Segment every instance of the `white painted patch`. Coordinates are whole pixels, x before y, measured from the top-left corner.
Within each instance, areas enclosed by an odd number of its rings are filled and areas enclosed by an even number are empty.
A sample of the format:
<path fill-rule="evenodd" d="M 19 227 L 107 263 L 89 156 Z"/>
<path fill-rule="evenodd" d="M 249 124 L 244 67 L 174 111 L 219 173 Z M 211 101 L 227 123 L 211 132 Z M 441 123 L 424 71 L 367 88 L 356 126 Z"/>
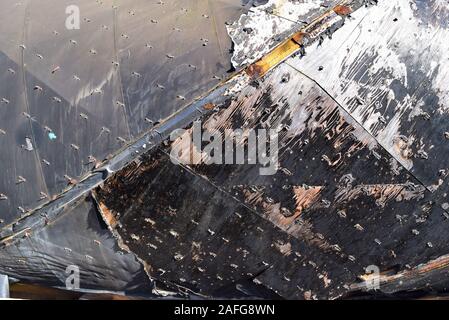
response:
<path fill-rule="evenodd" d="M 246 14 L 242 15 L 239 20 L 228 26 L 228 32 L 234 44 L 234 54 L 232 58 L 232 65 L 237 68 L 253 63 L 271 50 L 284 38 L 294 30 L 301 27 L 300 21 L 306 17 L 314 13 L 319 11 L 322 0 L 270 0 L 267 4 L 260 6 L 254 8 Z"/>
<path fill-rule="evenodd" d="M 437 23 L 423 23 L 418 14 L 419 6 L 416 1 L 394 0 L 380 0 L 378 6 L 363 7 L 352 14 L 352 19 L 346 22 L 345 26 L 335 32 L 331 40 L 325 40 L 321 47 L 316 43 L 307 50 L 307 55 L 303 58 L 292 58 L 287 61 L 313 78 L 350 111 L 351 115 L 378 139 L 379 143 L 391 153 L 409 170 L 413 165 L 412 160 L 404 157 L 394 144 L 395 138 L 407 134 L 411 124 L 404 125 L 404 119 L 412 121 L 417 115 L 421 115 L 423 102 L 414 97 L 410 81 L 414 73 L 421 72 L 431 80 L 430 86 L 440 99 L 440 104 L 435 106 L 438 113 L 449 112 L 449 70 L 447 66 L 449 61 L 449 30 Z M 426 4 L 434 7 L 426 8 L 427 12 L 449 12 L 449 5 L 447 1 L 433 0 Z M 404 96 L 395 96 L 392 86 L 402 87 L 410 92 Z M 391 118 L 385 118 L 384 109 L 395 115 Z M 354 97 L 363 96 L 363 103 L 354 102 Z M 375 101 L 386 101 L 386 105 L 376 107 Z M 323 67 L 323 71 L 318 71 L 318 67 Z M 416 137 L 409 136 L 410 141 Z M 414 70 L 411 66 L 418 66 Z"/>

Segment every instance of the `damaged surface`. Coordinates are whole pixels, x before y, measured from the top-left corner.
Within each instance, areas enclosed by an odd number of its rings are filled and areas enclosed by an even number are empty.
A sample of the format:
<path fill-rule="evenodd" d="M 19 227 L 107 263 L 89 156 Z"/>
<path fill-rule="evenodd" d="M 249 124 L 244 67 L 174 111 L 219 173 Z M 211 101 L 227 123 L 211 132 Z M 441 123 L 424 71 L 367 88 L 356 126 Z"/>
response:
<path fill-rule="evenodd" d="M 228 26 L 228 32 L 234 44 L 234 52 L 232 58 L 232 64 L 236 69 L 254 62 L 269 52 L 282 41 L 290 35 L 292 31 L 308 24 L 341 1 L 336 0 L 330 1 L 317 0 L 307 1 L 302 0 L 296 1 L 286 0 L 270 0 L 265 4 L 257 7 L 242 15 L 239 20 Z"/>
<path fill-rule="evenodd" d="M 381 270 L 381 291 L 387 294 L 416 290 L 445 292 L 447 285 L 447 227 L 448 219 L 446 145 L 447 138 L 445 69 L 448 4 L 440 1 L 257 1 L 251 11 L 233 11 L 234 23 L 227 27 L 234 43 L 233 66 L 242 70 L 210 91 L 214 84 L 201 84 L 195 94 L 179 94 L 170 101 L 167 91 L 159 96 L 150 89 L 155 83 L 158 91 L 202 83 L 195 76 L 172 80 L 178 69 L 167 63 L 149 65 L 142 52 L 155 46 L 137 47 L 143 34 L 138 27 L 147 16 L 135 8 L 146 8 L 144 3 L 125 4 L 110 16 L 114 31 L 114 61 L 120 61 L 119 66 L 108 66 L 100 77 L 121 97 L 113 130 L 122 130 L 121 141 L 135 140 L 106 161 L 91 163 L 85 170 L 90 173 L 78 182 L 70 175 L 64 178 L 75 185 L 52 202 L 30 212 L 24 204 L 20 214 L 9 214 L 1 231 L 0 268 L 2 273 L 42 284 L 61 285 L 66 264 L 72 261 L 89 266 L 85 279 L 92 288 L 105 286 L 114 291 L 132 291 L 153 288 L 153 293 L 168 291 L 205 297 L 243 297 L 303 299 L 331 299 L 348 297 L 363 288 L 366 268 L 373 265 Z M 222 132 L 226 129 L 276 129 L 279 136 L 279 166 L 274 176 L 260 176 L 258 165 L 174 165 L 170 158 L 170 149 L 184 141 L 168 142 L 168 135 L 176 128 L 188 128 L 197 119 L 202 119 L 203 129 Z M 51 194 L 45 171 L 27 164 L 41 162 L 42 149 L 35 141 L 35 114 L 17 110 L 9 114 L 11 126 L 21 123 L 31 131 L 22 142 L 23 150 L 15 168 L 30 171 L 4 180 L 20 189 L 18 195 Z M 25 90 L 13 104 L 40 107 L 40 103 L 30 98 L 29 83 L 39 81 L 39 67 L 35 70 L 27 49 L 19 52 L 4 50 L 2 64 L 12 67 L 0 77 L 10 77 L 2 102 L 9 106 L 12 100 L 5 94 L 15 87 Z M 105 84 L 97 86 L 89 84 L 75 97 L 60 99 L 77 116 L 77 105 L 94 97 Z M 181 69 L 191 54 L 210 67 L 208 58 L 189 51 L 182 58 Z M 16 200 L 8 192 L 1 195 L 1 203 L 9 205 L 27 198 Z M 222 62 L 232 58 L 216 36 Z M 151 80 L 148 74 L 166 75 L 165 69 L 170 70 L 167 81 Z M 103 132 L 103 124 L 94 122 L 86 132 Z M 67 257 L 65 241 L 78 244 Z M 110 105 L 109 99 L 100 99 L 89 106 Z M 192 23 L 183 13 L 177 12 L 174 19 Z M 83 112 L 78 116 L 83 124 L 93 113 Z M 107 245 L 98 253 L 91 242 L 97 244 L 105 241 Z M 152 98 L 169 109 L 153 109 Z M 72 141 L 69 150 L 80 152 L 80 144 Z M 108 152 L 117 151 L 117 144 L 106 145 Z M 205 68 L 200 77 L 218 72 Z M 0 45 L 8 44 L 8 32 L 0 40 Z M 53 83 L 50 96 L 56 95 L 58 83 Z M 176 60 L 177 54 L 169 53 L 163 59 Z M 41 275 L 43 264 L 49 269 L 48 275 Z M 28 14 L 18 9 L 26 24 Z M 162 20 L 152 17 L 151 24 L 157 25 Z M 86 195 L 94 188 L 94 201 Z M 79 226 L 75 232 L 66 229 L 75 224 Z M 197 92 L 204 93 L 201 99 L 193 99 Z M 203 12 L 202 1 L 194 12 Z M 204 48 L 214 42 L 202 40 Z M 117 31 L 126 30 L 118 41 Z M 50 74 L 60 74 L 56 65 Z M 165 6 L 154 12 L 167 13 Z M 32 90 L 40 92 L 42 82 Z M 100 215 L 102 219 L 93 221 L 93 215 Z M 177 48 L 190 46 L 182 41 Z M 201 14 L 209 22 L 212 15 Z M 162 26 L 168 28 L 170 17 Z M 207 156 L 195 150 L 206 161 Z"/>
<path fill-rule="evenodd" d="M 304 57 L 291 59 L 288 63 L 312 78 L 317 82 L 351 113 L 355 120 L 362 124 L 390 154 L 429 188 L 443 187 L 447 191 L 447 183 L 442 183 L 445 178 L 448 167 L 447 158 L 441 155 L 447 153 L 447 103 L 448 93 L 446 84 L 449 76 L 449 71 L 446 65 L 447 57 L 447 22 L 443 21 L 449 10 L 447 4 L 440 1 L 378 1 L 378 5 L 358 10 L 352 14 L 352 19 L 332 35 L 332 39 L 326 39 L 321 46 L 314 44 Z"/>
<path fill-rule="evenodd" d="M 126 144 L 136 140 L 139 136 L 214 87 L 228 76 L 232 44 L 227 35 L 225 22 L 235 20 L 250 7 L 242 5 L 241 0 L 219 1 L 191 1 L 151 2 L 139 0 L 130 1 L 44 0 L 39 2 L 6 0 L 1 3 L 0 24 L 2 32 L 0 37 L 0 135 L 1 159 L 0 178 L 0 219 L 7 223 L 52 200 L 69 185 L 77 183 L 104 160 L 109 158 Z M 68 5 L 77 5 L 82 13 L 80 30 L 68 30 L 65 26 Z"/>
<path fill-rule="evenodd" d="M 432 194 L 404 169 L 397 173 L 389 168 L 394 159 L 342 108 L 312 81 L 284 63 L 275 70 L 256 88 L 249 86 L 228 107 L 204 120 L 204 127 L 210 130 L 221 130 L 234 127 L 253 128 L 261 127 L 282 128 L 280 136 L 280 165 L 278 173 L 272 177 L 261 177 L 254 166 L 203 165 L 182 167 L 170 163 L 169 147 L 160 149 L 142 159 L 142 165 L 134 165 L 113 177 L 99 192 L 100 201 L 122 222 L 117 230 L 131 250 L 151 266 L 150 275 L 156 279 L 183 284 L 210 296 L 219 284 L 236 282 L 248 277 L 286 298 L 303 298 L 311 292 L 315 298 L 338 298 L 350 292 L 350 279 L 355 282 L 366 266 L 374 264 L 385 270 L 397 265 L 418 265 L 438 252 L 437 246 L 444 244 L 443 236 L 438 242 L 423 237 L 421 248 L 417 250 L 413 232 L 417 227 L 424 233 L 422 222 L 442 216 L 437 207 L 424 205 Z M 423 253 L 415 256 L 406 252 L 413 249 Z M 287 72 L 291 76 L 288 82 L 281 81 Z M 264 272 L 254 277 L 263 266 L 267 267 Z M 250 240 L 256 236 L 265 240 Z M 433 242 L 432 248 L 425 242 Z M 172 248 L 168 256 L 166 248 Z"/>
<path fill-rule="evenodd" d="M 30 229 L 16 241 L 3 247 L 0 251 L 0 273 L 9 275 L 14 278 L 23 280 L 24 282 L 65 288 L 68 274 L 66 271 L 69 266 L 75 266 L 79 268 L 80 276 L 80 283 L 83 289 L 99 290 L 100 289 L 119 292 L 151 294 L 152 284 L 141 265 L 132 254 L 122 251 L 117 245 L 115 239 L 109 231 L 93 205 L 91 198 L 84 198 L 66 208 L 56 220 L 47 220 L 46 227 L 41 229 Z"/>

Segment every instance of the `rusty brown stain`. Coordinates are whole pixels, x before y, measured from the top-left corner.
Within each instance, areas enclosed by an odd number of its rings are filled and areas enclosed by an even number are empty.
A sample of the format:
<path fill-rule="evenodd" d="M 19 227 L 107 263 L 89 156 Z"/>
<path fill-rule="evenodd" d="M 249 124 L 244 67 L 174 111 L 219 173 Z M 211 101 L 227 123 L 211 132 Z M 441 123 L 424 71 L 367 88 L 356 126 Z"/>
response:
<path fill-rule="evenodd" d="M 117 221 L 114 214 L 112 213 L 106 205 L 99 201 L 97 201 L 98 206 L 100 210 L 100 212 L 107 225 L 108 225 L 112 228 L 115 228 L 118 222 Z"/>
<path fill-rule="evenodd" d="M 257 78 L 261 77 L 264 73 L 265 72 L 262 66 L 257 63 L 251 65 L 244 71 L 252 78 Z"/>
<path fill-rule="evenodd" d="M 206 104 L 202 107 L 206 110 L 211 110 L 215 108 L 215 105 L 212 103 L 208 103 Z"/>
<path fill-rule="evenodd" d="M 254 64 L 247 68 L 246 72 L 250 77 L 256 78 L 260 77 L 266 74 L 270 70 L 276 66 L 298 50 L 300 46 L 297 42 L 290 38 L 275 48 L 269 53 L 261 59 Z"/>
<path fill-rule="evenodd" d="M 332 10 L 339 15 L 344 16 L 346 16 L 352 13 L 353 11 L 351 7 L 344 5 L 338 5 Z"/>
<path fill-rule="evenodd" d="M 289 218 L 285 217 L 281 212 L 281 203 L 269 203 L 264 201 L 265 195 L 261 190 L 251 190 L 244 187 L 242 190 L 245 202 L 253 206 L 259 206 L 263 212 L 263 217 L 290 235 L 296 238 L 301 239 L 308 243 L 309 245 L 314 246 L 323 251 L 334 251 L 332 245 L 313 231 L 313 227 L 310 221 L 301 218 L 299 214 L 295 213 L 296 218 L 291 217 Z M 312 187 L 308 190 L 311 190 L 307 198 L 310 200 L 299 200 L 303 211 L 305 206 L 313 204 L 312 198 L 314 193 L 318 197 L 322 188 L 323 187 Z M 293 223 L 295 220 L 301 223 Z"/>
<path fill-rule="evenodd" d="M 262 58 L 253 64 L 246 68 L 245 72 L 252 78 L 258 78 L 263 76 L 270 70 L 276 66 L 294 53 L 298 51 L 301 47 L 305 38 L 307 37 L 308 33 L 301 30 L 297 32 L 292 36 L 288 39 L 276 47 Z M 321 20 L 325 20 L 328 15 L 328 13 L 321 17 Z"/>
<path fill-rule="evenodd" d="M 296 32 L 291 38 L 291 40 L 292 40 L 298 44 L 298 45 L 302 45 L 304 39 L 307 35 L 308 34 L 302 31 L 298 31 L 300 32 Z"/>
<path fill-rule="evenodd" d="M 319 186 L 309 187 L 308 188 L 302 187 L 293 187 L 294 196 L 296 203 L 296 207 L 295 214 L 291 217 L 286 219 L 285 223 L 292 223 L 296 218 L 300 216 L 303 211 L 304 210 L 312 206 L 318 199 L 323 187 Z"/>

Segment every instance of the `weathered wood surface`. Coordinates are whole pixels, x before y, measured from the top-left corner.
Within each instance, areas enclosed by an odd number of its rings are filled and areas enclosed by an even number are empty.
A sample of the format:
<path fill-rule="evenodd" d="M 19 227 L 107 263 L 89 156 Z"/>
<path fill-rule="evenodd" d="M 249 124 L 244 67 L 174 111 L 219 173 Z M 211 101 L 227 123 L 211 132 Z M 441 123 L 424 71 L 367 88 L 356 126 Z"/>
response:
<path fill-rule="evenodd" d="M 275 176 L 259 176 L 258 166 L 224 165 L 178 167 L 171 163 L 168 155 L 170 148 L 164 148 L 112 178 L 99 193 L 100 200 L 120 222 L 117 231 L 130 249 L 151 266 L 150 276 L 194 288 L 210 295 L 223 284 L 259 274 L 254 280 L 286 298 L 335 298 L 345 295 L 367 266 L 376 264 L 382 271 L 412 268 L 444 253 L 447 240 L 443 232 L 435 233 L 435 228 L 442 229 L 445 218 L 440 207 L 428 203 L 433 196 L 408 170 L 400 170 L 401 165 L 356 121 L 315 83 L 284 63 L 263 80 L 257 87 L 246 87 L 228 107 L 204 120 L 204 127 L 210 130 L 267 127 L 280 129 L 280 169 Z"/>

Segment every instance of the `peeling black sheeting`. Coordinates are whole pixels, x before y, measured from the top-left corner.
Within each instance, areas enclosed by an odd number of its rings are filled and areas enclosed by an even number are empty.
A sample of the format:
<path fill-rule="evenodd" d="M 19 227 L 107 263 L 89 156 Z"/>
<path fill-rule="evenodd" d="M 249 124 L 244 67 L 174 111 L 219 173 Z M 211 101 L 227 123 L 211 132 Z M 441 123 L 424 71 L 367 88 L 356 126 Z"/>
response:
<path fill-rule="evenodd" d="M 214 87 L 225 77 L 229 68 L 231 42 L 227 35 L 225 22 L 234 20 L 249 9 L 242 6 L 240 0 L 216 1 L 198 4 L 196 0 L 168 2 L 161 4 L 144 0 L 116 1 L 114 7 L 107 2 L 94 2 L 85 0 L 63 1 L 46 0 L 38 1 L 26 0 L 19 3 L 4 1 L 0 6 L 0 82 L 0 98 L 9 102 L 0 102 L 0 157 L 0 193 L 8 197 L 0 201 L 1 221 L 6 224 L 40 206 L 64 191 L 70 178 L 77 180 L 89 173 L 97 164 L 165 119 Z M 78 5 L 81 13 L 81 30 L 68 30 L 65 26 L 68 5 Z M 28 137 L 32 145 L 32 152 L 24 149 Z M 48 133 L 53 133 L 57 139 L 51 140 Z"/>
<path fill-rule="evenodd" d="M 45 228 L 31 231 L 13 244 L 7 246 L 0 250 L 0 272 L 27 283 L 40 284 L 45 286 L 66 287 L 66 280 L 69 274 L 66 273 L 66 268 L 70 265 L 78 266 L 80 271 L 80 286 L 82 290 L 107 290 L 117 292 L 137 293 L 149 295 L 151 292 L 152 284 L 142 266 L 132 254 L 123 251 L 116 245 L 116 240 L 109 231 L 96 210 L 91 198 L 87 197 L 81 199 L 69 206 L 59 215 L 58 219 L 47 224 Z"/>

